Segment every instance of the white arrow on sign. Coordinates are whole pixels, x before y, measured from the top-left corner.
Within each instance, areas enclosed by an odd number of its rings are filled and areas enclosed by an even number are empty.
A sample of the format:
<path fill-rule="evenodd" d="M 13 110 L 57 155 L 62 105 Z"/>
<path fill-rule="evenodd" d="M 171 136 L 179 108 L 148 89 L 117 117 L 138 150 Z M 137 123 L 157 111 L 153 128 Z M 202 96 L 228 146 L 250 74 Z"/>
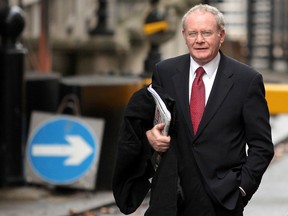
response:
<path fill-rule="evenodd" d="M 65 138 L 69 145 L 63 144 L 55 144 L 51 145 L 47 144 L 35 144 L 32 148 L 32 155 L 40 157 L 40 156 L 45 157 L 51 156 L 52 157 L 59 157 L 68 156 L 68 157 L 64 162 L 65 165 L 76 166 L 80 164 L 88 157 L 92 154 L 93 150 L 89 144 L 80 136 L 67 135 Z"/>

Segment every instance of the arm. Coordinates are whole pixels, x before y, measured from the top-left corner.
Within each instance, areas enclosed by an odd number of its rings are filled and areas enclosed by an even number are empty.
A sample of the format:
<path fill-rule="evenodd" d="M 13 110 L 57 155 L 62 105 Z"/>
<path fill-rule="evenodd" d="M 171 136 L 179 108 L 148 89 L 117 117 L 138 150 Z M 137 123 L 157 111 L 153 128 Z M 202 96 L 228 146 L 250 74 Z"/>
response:
<path fill-rule="evenodd" d="M 265 91 L 262 77 L 259 73 L 252 82 L 249 88 L 245 103 L 244 104 L 243 115 L 245 126 L 246 142 L 248 146 L 248 153 L 246 162 L 242 168 L 242 178 L 240 187 L 246 192 L 247 196 L 247 200 L 249 200 L 258 188 L 261 181 L 262 177 L 270 162 L 273 157 L 274 153 L 274 148 L 273 144 L 271 140 L 271 130 L 269 122 L 269 113 L 266 100 L 265 99 Z"/>

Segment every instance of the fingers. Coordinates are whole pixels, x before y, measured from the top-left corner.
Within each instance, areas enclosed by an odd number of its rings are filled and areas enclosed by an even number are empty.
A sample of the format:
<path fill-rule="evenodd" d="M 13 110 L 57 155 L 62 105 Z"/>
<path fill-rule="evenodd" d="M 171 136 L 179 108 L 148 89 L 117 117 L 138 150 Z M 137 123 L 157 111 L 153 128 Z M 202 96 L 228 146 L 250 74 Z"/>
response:
<path fill-rule="evenodd" d="M 165 124 L 163 123 L 159 123 L 161 124 L 157 124 L 153 127 L 160 132 L 164 129 Z"/>
<path fill-rule="evenodd" d="M 158 152 L 165 152 L 169 149 L 170 145 L 170 140 L 171 140 L 170 136 L 166 136 L 162 135 L 162 131 L 165 125 L 163 124 L 156 124 L 152 129 L 147 131 L 146 134 L 148 140 L 153 149 Z"/>

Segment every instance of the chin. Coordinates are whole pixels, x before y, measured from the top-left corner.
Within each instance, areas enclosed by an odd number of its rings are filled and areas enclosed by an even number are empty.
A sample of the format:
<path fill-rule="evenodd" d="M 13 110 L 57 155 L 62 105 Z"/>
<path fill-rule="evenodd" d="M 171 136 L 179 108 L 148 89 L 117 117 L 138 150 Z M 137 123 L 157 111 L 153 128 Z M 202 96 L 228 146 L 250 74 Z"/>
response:
<path fill-rule="evenodd" d="M 203 57 L 205 56 L 195 56 L 194 59 L 198 64 L 202 63 L 200 64 L 203 65 L 209 62 L 210 60 L 211 59 L 206 57 L 208 56 Z"/>

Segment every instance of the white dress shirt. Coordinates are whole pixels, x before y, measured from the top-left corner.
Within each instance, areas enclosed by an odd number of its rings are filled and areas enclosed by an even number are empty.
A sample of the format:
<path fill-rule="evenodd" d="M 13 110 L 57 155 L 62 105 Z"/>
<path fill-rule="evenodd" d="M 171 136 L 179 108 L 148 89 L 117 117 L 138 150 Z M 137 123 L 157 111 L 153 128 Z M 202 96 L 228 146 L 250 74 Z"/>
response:
<path fill-rule="evenodd" d="M 204 83 L 205 87 L 205 105 L 206 105 L 212 88 L 216 75 L 220 60 L 220 53 L 218 52 L 217 56 L 211 61 L 205 65 L 202 66 L 204 69 L 206 73 L 203 75 L 202 79 Z M 195 70 L 196 71 L 198 67 L 201 67 L 201 65 L 198 65 L 190 55 L 190 61 L 189 88 L 189 101 L 191 97 L 191 92 L 192 84 L 196 76 Z"/>

